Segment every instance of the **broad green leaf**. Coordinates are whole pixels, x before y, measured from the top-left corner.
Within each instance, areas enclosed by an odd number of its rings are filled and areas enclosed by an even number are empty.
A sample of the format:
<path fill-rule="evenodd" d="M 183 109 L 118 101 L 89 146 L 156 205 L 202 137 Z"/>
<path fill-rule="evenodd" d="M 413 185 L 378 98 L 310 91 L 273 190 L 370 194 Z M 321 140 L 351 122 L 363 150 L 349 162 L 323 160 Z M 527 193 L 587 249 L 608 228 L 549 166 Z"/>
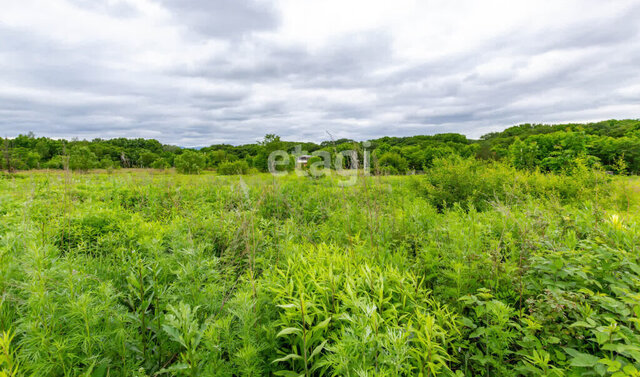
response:
<path fill-rule="evenodd" d="M 283 371 L 277 371 L 273 373 L 273 374 L 277 376 L 292 377 L 300 377 L 304 376 L 304 374 L 300 374 L 296 372 L 291 371 L 287 371 L 281 370 Z"/>
<path fill-rule="evenodd" d="M 175 328 L 168 325 L 162 325 L 162 327 L 167 334 L 176 342 L 180 343 L 183 347 L 188 348 L 179 332 L 179 330 Z"/>
<path fill-rule="evenodd" d="M 292 333 L 301 334 L 302 332 L 303 331 L 297 328 L 289 327 L 291 328 L 286 328 L 282 330 L 278 333 L 276 337 L 281 337 L 287 335 L 294 334 Z"/>
<path fill-rule="evenodd" d="M 326 328 L 331 320 L 331 317 L 328 317 L 328 318 L 321 322 L 315 326 L 314 325 L 313 331 L 324 329 Z"/>
<path fill-rule="evenodd" d="M 325 346 L 328 341 L 326 340 L 324 341 L 314 349 L 309 358 L 309 361 L 323 350 Z"/>
<path fill-rule="evenodd" d="M 171 373 L 179 371 L 181 371 L 189 369 L 189 365 L 187 364 L 182 363 L 178 363 L 173 365 L 168 368 L 162 369 L 158 372 L 157 371 L 158 374 Z"/>
<path fill-rule="evenodd" d="M 570 365 L 576 367 L 593 367 L 599 362 L 600 358 L 589 354 L 583 353 L 579 353 L 573 357 L 570 361 Z"/>
<path fill-rule="evenodd" d="M 272 363 L 282 362 L 290 360 L 295 360 L 302 359 L 302 357 L 298 355 L 294 354 L 290 354 L 278 359 L 273 360 Z"/>

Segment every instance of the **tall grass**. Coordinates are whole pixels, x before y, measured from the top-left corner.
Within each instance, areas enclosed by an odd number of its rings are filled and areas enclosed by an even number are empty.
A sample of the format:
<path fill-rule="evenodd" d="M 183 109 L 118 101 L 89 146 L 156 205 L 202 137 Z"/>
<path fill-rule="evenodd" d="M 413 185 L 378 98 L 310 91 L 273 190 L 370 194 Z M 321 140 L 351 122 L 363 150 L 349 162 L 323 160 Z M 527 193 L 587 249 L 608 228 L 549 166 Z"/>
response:
<path fill-rule="evenodd" d="M 322 376 L 414 375 L 487 376 L 634 376 L 640 368 L 640 299 L 639 228 L 640 186 L 637 179 L 613 178 L 589 169 L 578 169 L 570 176 L 515 171 L 507 166 L 464 160 L 438 160 L 424 176 L 361 177 L 354 187 L 339 186 L 335 178 L 273 177 L 266 175 L 227 176 L 118 171 L 111 174 L 33 173 L 0 177 L 0 376 Z"/>

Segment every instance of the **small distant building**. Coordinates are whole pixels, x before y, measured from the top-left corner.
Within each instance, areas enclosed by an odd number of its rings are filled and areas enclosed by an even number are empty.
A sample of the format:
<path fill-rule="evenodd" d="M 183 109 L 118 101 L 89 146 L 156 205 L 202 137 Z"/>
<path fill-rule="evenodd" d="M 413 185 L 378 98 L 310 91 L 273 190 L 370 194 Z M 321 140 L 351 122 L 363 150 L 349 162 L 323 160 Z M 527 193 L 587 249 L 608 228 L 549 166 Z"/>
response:
<path fill-rule="evenodd" d="M 314 157 L 310 155 L 299 155 L 296 160 L 296 164 L 300 165 L 304 165 L 303 166 L 307 164 L 310 158 Z"/>

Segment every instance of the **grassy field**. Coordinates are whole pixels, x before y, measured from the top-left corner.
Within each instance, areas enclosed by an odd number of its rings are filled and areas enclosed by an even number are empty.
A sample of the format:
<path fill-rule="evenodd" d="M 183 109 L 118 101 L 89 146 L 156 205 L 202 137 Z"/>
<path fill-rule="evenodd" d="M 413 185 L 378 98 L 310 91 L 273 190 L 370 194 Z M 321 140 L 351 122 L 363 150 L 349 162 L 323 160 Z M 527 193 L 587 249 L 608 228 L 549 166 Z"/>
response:
<path fill-rule="evenodd" d="M 569 176 L 519 172 L 505 166 L 464 161 L 442 162 L 422 176 L 360 177 L 354 186 L 341 187 L 338 178 L 273 177 L 267 174 L 246 176 L 186 175 L 148 170 L 103 173 L 33 172 L 0 176 L 0 376 L 379 376 L 640 376 L 640 183 L 637 178 L 617 177 L 585 170 Z"/>

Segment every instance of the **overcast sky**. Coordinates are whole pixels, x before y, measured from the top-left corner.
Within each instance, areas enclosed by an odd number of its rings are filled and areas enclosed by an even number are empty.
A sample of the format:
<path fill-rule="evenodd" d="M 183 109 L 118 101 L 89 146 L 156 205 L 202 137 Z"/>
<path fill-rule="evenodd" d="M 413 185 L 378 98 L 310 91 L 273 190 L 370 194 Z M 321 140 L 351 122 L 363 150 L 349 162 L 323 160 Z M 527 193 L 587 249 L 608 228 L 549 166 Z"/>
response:
<path fill-rule="evenodd" d="M 566 0 L 541 1 L 373 0 L 0 0 L 0 133 L 5 137 L 33 131 L 36 135 L 70 138 L 144 137 L 184 146 L 253 142 L 270 132 L 289 140 L 322 141 L 329 135 L 363 140 L 377 137 L 459 132 L 474 138 L 518 123 L 588 121 L 616 118 L 640 118 L 640 1 Z"/>

